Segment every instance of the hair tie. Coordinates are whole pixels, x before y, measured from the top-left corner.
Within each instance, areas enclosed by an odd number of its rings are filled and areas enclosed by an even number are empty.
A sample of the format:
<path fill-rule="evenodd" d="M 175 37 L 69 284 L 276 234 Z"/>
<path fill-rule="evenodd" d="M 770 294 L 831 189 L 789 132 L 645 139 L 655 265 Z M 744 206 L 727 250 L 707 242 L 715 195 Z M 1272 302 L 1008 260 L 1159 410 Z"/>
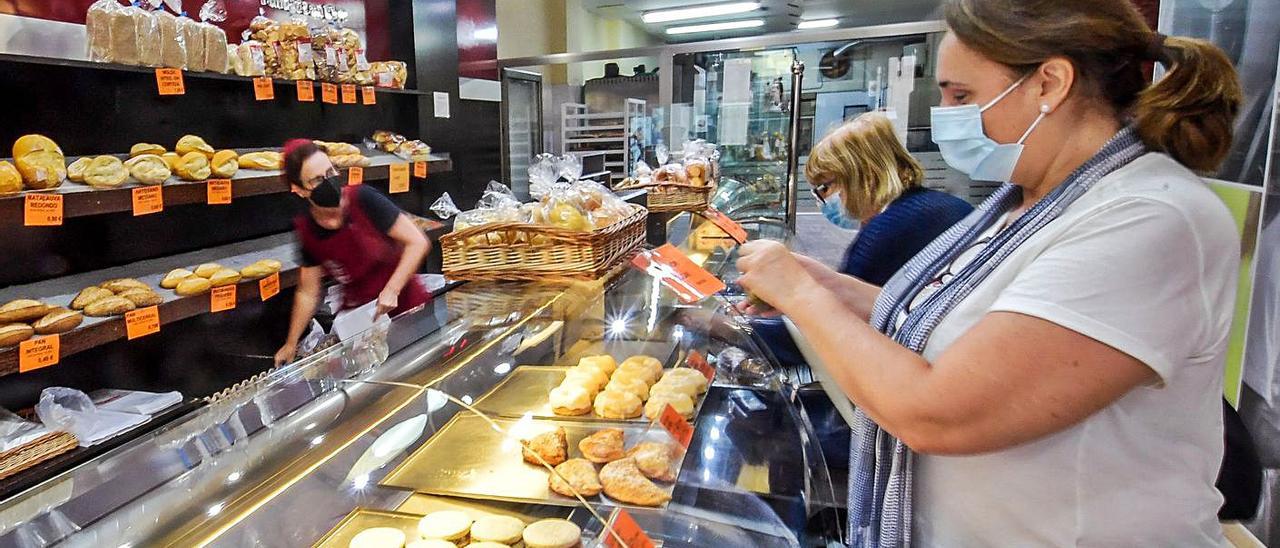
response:
<path fill-rule="evenodd" d="M 1168 36 L 1161 33 L 1155 33 L 1152 39 L 1148 44 L 1146 52 L 1146 58 L 1153 61 L 1162 62 L 1166 59 L 1165 42 Z"/>

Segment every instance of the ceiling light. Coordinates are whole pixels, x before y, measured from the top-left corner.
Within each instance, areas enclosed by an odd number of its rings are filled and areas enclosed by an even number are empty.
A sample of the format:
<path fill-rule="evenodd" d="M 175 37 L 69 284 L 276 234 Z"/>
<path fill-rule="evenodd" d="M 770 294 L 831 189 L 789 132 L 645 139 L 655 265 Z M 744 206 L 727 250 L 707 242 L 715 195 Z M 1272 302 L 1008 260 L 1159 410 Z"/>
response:
<path fill-rule="evenodd" d="M 839 22 L 838 19 L 830 18 L 828 19 L 821 19 L 801 21 L 798 26 L 798 28 L 804 30 L 809 29 L 828 28 L 836 26 Z"/>
<path fill-rule="evenodd" d="M 674 35 L 716 31 L 743 29 L 760 27 L 764 25 L 763 19 L 751 19 L 745 20 L 676 27 L 668 28 L 665 32 L 670 35 Z"/>
<path fill-rule="evenodd" d="M 645 12 L 642 16 L 642 20 L 646 23 L 658 23 L 744 13 L 754 11 L 760 8 L 761 2 L 735 2 L 729 3 L 699 6 L 683 8 Z"/>

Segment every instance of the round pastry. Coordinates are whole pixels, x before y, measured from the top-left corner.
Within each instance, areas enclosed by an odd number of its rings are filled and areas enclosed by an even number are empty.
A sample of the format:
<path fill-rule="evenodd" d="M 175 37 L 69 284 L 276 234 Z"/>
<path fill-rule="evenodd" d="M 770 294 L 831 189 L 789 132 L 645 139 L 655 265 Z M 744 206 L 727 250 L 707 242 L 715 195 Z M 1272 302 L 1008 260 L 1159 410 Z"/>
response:
<path fill-rule="evenodd" d="M 211 174 L 211 169 L 209 163 L 209 156 L 201 152 L 190 152 L 182 156 L 179 161 L 175 171 L 178 176 L 185 180 L 192 181 L 200 181 L 208 179 Z"/>
<path fill-rule="evenodd" d="M 133 302 L 127 299 L 113 295 L 113 296 L 102 298 L 86 306 L 83 311 L 85 315 L 96 317 L 105 317 L 123 314 L 136 308 Z"/>
<path fill-rule="evenodd" d="M 667 405 L 671 405 L 675 411 L 686 419 L 692 419 L 694 410 L 694 401 L 689 395 L 681 393 L 654 392 L 644 406 L 644 416 L 650 421 L 655 420 L 659 417 L 662 411 Z"/>
<path fill-rule="evenodd" d="M 696 386 L 699 394 L 706 392 L 708 387 L 708 379 L 700 372 L 691 368 L 675 368 L 665 372 L 659 383 L 671 380 L 690 383 Z"/>
<path fill-rule="evenodd" d="M 84 171 L 84 182 L 93 188 L 114 188 L 120 186 L 128 177 L 129 173 L 119 158 L 112 156 L 102 155 L 92 159 Z"/>
<path fill-rule="evenodd" d="M 607 375 L 612 375 L 617 368 L 617 361 L 610 355 L 596 355 L 581 358 L 577 366 L 582 366 L 592 364 L 599 366 Z"/>
<path fill-rule="evenodd" d="M 465 512 L 446 510 L 431 513 L 422 518 L 418 525 L 419 534 L 424 538 L 431 538 L 447 540 L 457 540 L 466 537 L 472 525 L 472 520 Z"/>
<path fill-rule="evenodd" d="M 82 290 L 73 300 L 71 304 L 71 309 L 79 310 L 96 301 L 106 297 L 114 296 L 114 293 L 108 289 L 96 286 L 90 286 Z"/>
<path fill-rule="evenodd" d="M 160 156 L 164 162 L 171 171 L 175 170 L 182 156 L 174 152 L 166 152 Z"/>
<path fill-rule="evenodd" d="M 211 160 L 211 170 L 213 175 L 222 178 L 228 178 L 233 177 L 239 168 L 238 155 L 234 150 L 222 150 L 215 153 Z"/>
<path fill-rule="evenodd" d="M 575 367 L 566 371 L 565 378 L 562 384 L 576 384 L 582 386 L 593 394 L 599 392 L 603 387 L 609 381 L 609 377 L 600 371 L 591 369 L 583 369 Z"/>
<path fill-rule="evenodd" d="M 93 158 L 89 157 L 81 157 L 67 166 L 67 178 L 72 181 L 78 183 L 85 183 L 85 171 L 91 162 Z"/>
<path fill-rule="evenodd" d="M 473 542 L 467 545 L 467 548 L 510 548 L 510 545 L 505 543 L 492 542 L 488 541 L 483 541 L 481 542 Z"/>
<path fill-rule="evenodd" d="M 151 290 L 150 286 L 136 279 L 130 278 L 116 278 L 104 282 L 98 285 L 117 294 L 130 289 L 144 289 Z"/>
<path fill-rule="evenodd" d="M 13 164 L 7 161 L 0 161 L 0 196 L 6 196 L 16 194 L 22 191 L 24 188 L 21 175 Z"/>
<path fill-rule="evenodd" d="M 672 378 L 661 380 L 651 388 L 650 394 L 678 393 L 688 395 L 691 399 L 696 399 L 699 394 L 698 386 L 695 382 L 688 379 Z"/>
<path fill-rule="evenodd" d="M 26 324 L 18 323 L 6 324 L 0 327 L 0 347 L 4 347 L 16 345 L 31 338 L 35 333 L 32 327 Z"/>
<path fill-rule="evenodd" d="M 160 288 L 171 289 L 176 288 L 182 281 L 195 275 L 192 271 L 181 268 L 171 270 L 168 274 L 167 273 L 160 283 Z"/>
<path fill-rule="evenodd" d="M 399 548 L 403 547 L 407 536 L 404 532 L 396 528 L 390 527 L 374 527 L 358 532 L 351 540 L 349 544 L 349 548 Z"/>
<path fill-rule="evenodd" d="M 184 157 L 190 153 L 197 152 L 203 155 L 207 160 L 214 155 L 214 149 L 200 137 L 188 134 L 180 138 L 175 147 L 175 152 Z"/>
<path fill-rule="evenodd" d="M 490 515 L 479 518 L 472 524 L 470 532 L 473 543 L 478 542 L 493 542 L 508 545 L 515 544 L 521 540 L 525 524 L 522 520 L 510 516 Z"/>
<path fill-rule="evenodd" d="M 581 529 L 571 521 L 553 518 L 537 521 L 525 528 L 522 536 L 527 548 L 572 548 L 578 545 L 581 539 Z"/>
<path fill-rule="evenodd" d="M 196 267 L 193 272 L 197 276 L 208 279 L 212 277 L 217 272 L 226 268 L 217 263 L 205 263 Z"/>
<path fill-rule="evenodd" d="M 624 392 L 607 390 L 597 395 L 594 402 L 594 409 L 597 416 L 609 419 L 630 419 L 642 415 L 643 403 L 638 396 L 629 392 Z"/>
<path fill-rule="evenodd" d="M 130 158 L 146 154 L 155 155 L 159 156 L 166 153 L 166 149 L 162 145 L 147 143 L 137 143 L 130 148 Z"/>
<path fill-rule="evenodd" d="M 0 307 L 0 324 L 17 323 L 28 323 L 43 317 L 51 311 L 51 307 L 39 301 L 28 299 L 18 299 L 9 302 Z"/>
<path fill-rule="evenodd" d="M 602 365 L 595 362 L 584 362 L 572 368 L 573 369 L 577 369 L 597 372 L 605 378 L 607 382 L 612 372 L 608 370 Z"/>
<path fill-rule="evenodd" d="M 605 387 L 605 391 L 615 391 L 628 392 L 633 394 L 643 401 L 648 399 L 650 391 L 649 385 L 641 378 L 633 376 L 619 376 L 612 379 Z"/>
<path fill-rule="evenodd" d="M 457 548 L 456 544 L 449 541 L 438 539 L 420 539 L 411 542 L 406 545 L 406 548 Z"/>
<path fill-rule="evenodd" d="M 151 306 L 155 306 L 163 303 L 163 298 L 151 289 L 133 288 L 118 293 L 117 296 L 128 300 L 134 304 L 136 308 L 141 308 Z"/>
<path fill-rule="evenodd" d="M 69 331 L 79 326 L 83 320 L 83 316 L 80 312 L 69 310 L 65 308 L 55 308 L 51 312 L 35 322 L 32 326 L 36 334 L 54 334 Z"/>
<path fill-rule="evenodd" d="M 192 296 L 202 294 L 208 292 L 212 286 L 209 280 L 198 276 L 194 276 L 180 282 L 174 289 L 175 293 L 181 296 Z"/>
<path fill-rule="evenodd" d="M 592 402 L 591 393 L 585 388 L 576 384 L 563 384 L 550 391 L 549 398 L 552 409 L 556 415 L 571 416 L 576 416 L 588 413 L 592 410 Z"/>
<path fill-rule="evenodd" d="M 643 378 L 647 383 L 652 384 L 658 381 L 661 377 L 663 368 L 661 362 L 654 358 L 647 356 L 633 356 L 624 361 L 618 368 L 618 373 L 627 372 L 631 374 L 637 374 Z"/>
<path fill-rule="evenodd" d="M 219 287 L 229 285 L 233 285 L 239 282 L 242 276 L 238 271 L 227 268 L 223 268 L 212 275 L 209 279 L 212 287 Z"/>
<path fill-rule="evenodd" d="M 149 154 L 145 154 L 132 158 L 124 163 L 132 177 L 141 183 L 147 185 L 156 185 L 163 184 L 172 174 L 172 169 L 162 157 Z"/>

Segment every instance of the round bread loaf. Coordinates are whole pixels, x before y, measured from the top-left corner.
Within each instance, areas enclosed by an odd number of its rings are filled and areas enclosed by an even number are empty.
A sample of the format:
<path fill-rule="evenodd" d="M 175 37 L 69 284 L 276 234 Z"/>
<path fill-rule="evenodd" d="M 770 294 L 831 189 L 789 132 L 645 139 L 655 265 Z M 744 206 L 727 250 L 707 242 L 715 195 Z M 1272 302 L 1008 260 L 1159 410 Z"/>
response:
<path fill-rule="evenodd" d="M 6 347 L 16 345 L 31 338 L 34 334 L 34 330 L 30 325 L 19 323 L 14 323 L 6 325 L 0 326 L 0 347 Z"/>
<path fill-rule="evenodd" d="M 192 296 L 202 294 L 208 292 L 212 286 L 209 280 L 198 276 L 194 276 L 180 282 L 174 289 L 175 293 L 181 296 Z"/>
<path fill-rule="evenodd" d="M 83 314 L 77 311 L 69 310 L 65 308 L 55 308 L 48 314 L 35 322 L 32 326 L 36 334 L 54 334 L 67 332 L 79 326 L 83 320 Z"/>
<path fill-rule="evenodd" d="M 52 308 L 39 301 L 28 299 L 18 299 L 9 302 L 0 307 L 0 324 L 17 323 L 27 323 L 44 317 Z"/>

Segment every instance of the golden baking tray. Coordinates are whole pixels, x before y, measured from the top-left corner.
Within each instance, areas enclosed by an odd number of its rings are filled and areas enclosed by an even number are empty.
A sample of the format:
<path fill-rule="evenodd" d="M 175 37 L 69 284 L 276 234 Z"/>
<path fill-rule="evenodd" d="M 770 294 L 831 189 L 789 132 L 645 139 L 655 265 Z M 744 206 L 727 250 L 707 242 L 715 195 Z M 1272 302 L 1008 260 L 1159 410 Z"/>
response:
<path fill-rule="evenodd" d="M 332 530 L 313 545 L 314 548 L 348 548 L 353 537 L 359 532 L 372 527 L 392 527 L 403 531 L 408 539 L 415 539 L 419 536 L 417 529 L 418 523 L 422 516 L 397 512 L 392 512 L 357 508 L 340 521 Z"/>
<path fill-rule="evenodd" d="M 597 416 L 592 412 L 578 416 L 561 416 L 554 413 L 549 400 L 549 392 L 562 382 L 569 367 L 557 366 L 520 366 L 515 369 L 500 383 L 473 404 L 475 408 L 494 416 L 517 418 L 523 417 L 527 413 L 536 419 L 600 422 L 621 422 L 616 419 L 604 419 Z M 705 398 L 705 392 L 696 400 L 693 417 L 697 417 Z M 642 416 L 624 421 L 631 423 L 647 423 L 651 421 Z"/>
<path fill-rule="evenodd" d="M 590 545 L 603 529 L 603 524 L 593 523 L 594 517 L 584 509 L 555 506 L 484 502 L 462 499 L 414 494 L 395 511 L 385 511 L 357 508 L 349 514 L 313 546 L 317 548 L 348 548 L 351 538 L 364 529 L 383 526 L 396 528 L 404 532 L 410 542 L 418 538 L 417 526 L 420 519 L 425 515 L 433 512 L 447 510 L 461 511 L 469 515 L 473 520 L 489 515 L 505 515 L 522 520 L 527 525 L 539 520 L 549 518 L 560 518 L 575 522 L 582 530 L 582 542 L 584 546 Z M 611 524 L 615 518 L 616 510 L 602 517 Z"/>
<path fill-rule="evenodd" d="M 581 503 L 575 498 L 565 497 L 549 490 L 549 471 L 542 467 L 524 463 L 519 438 L 527 438 L 562 427 L 566 430 L 571 457 L 581 456 L 577 447 L 580 440 L 602 428 L 615 427 L 624 430 L 628 449 L 643 440 L 676 444 L 663 429 L 650 427 L 649 423 L 590 423 L 578 421 L 532 420 L 523 422 L 517 429 L 518 418 L 493 418 L 504 432 L 513 432 L 512 437 L 497 431 L 478 415 L 460 412 L 380 482 L 382 486 L 429 494 L 465 497 L 489 500 L 575 506 Z M 613 501 L 602 495 L 585 498 L 588 502 L 613 506 L 630 506 Z M 674 485 L 657 483 L 671 493 Z M 683 463 L 681 458 L 676 467 L 677 477 Z"/>

